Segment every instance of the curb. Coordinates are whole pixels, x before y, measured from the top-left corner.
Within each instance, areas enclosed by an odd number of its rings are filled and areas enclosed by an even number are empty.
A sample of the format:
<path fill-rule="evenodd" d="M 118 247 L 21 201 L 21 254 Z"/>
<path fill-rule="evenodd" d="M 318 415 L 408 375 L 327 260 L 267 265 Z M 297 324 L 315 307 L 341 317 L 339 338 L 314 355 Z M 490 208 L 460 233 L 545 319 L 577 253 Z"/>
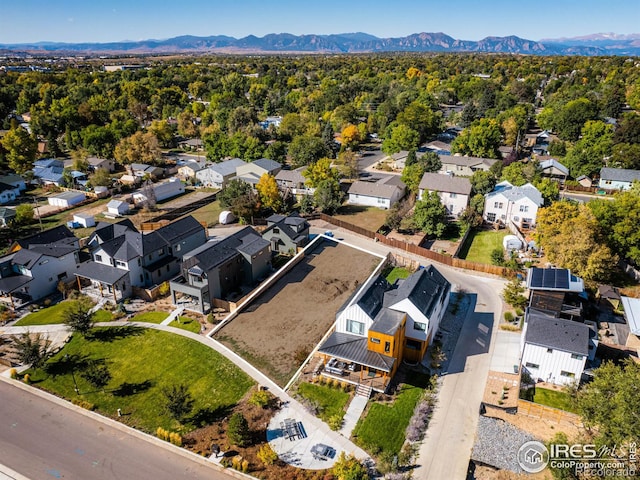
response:
<path fill-rule="evenodd" d="M 175 446 L 158 438 L 109 418 L 82 408 L 52 394 L 43 391 L 35 387 L 30 387 L 17 380 L 10 379 L 0 375 L 0 380 L 55 404 L 68 409 L 114 428 L 122 432 L 136 437 L 171 452 L 176 453 L 186 458 L 199 463 L 203 465 L 212 467 L 221 472 L 235 478 L 244 479 L 255 479 L 256 477 L 228 468 L 225 468 L 211 461 L 207 458 L 180 447 Z M 6 468 L 0 464 L 0 473 Z M 16 480 L 27 478 L 19 475 Z"/>

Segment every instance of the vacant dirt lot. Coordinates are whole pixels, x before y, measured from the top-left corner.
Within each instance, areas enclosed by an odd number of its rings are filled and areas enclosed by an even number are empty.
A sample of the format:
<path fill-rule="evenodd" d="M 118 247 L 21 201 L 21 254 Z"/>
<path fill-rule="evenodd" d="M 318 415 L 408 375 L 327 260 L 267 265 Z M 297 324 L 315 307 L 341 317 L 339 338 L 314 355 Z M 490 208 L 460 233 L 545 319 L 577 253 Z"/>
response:
<path fill-rule="evenodd" d="M 347 299 L 368 277 L 381 259 L 341 244 L 325 241 L 319 245 L 291 270 L 249 305 L 227 325 L 216 334 L 216 338 L 242 356 L 283 387 L 287 383 L 310 351 L 320 340 L 334 322 L 337 310 Z"/>

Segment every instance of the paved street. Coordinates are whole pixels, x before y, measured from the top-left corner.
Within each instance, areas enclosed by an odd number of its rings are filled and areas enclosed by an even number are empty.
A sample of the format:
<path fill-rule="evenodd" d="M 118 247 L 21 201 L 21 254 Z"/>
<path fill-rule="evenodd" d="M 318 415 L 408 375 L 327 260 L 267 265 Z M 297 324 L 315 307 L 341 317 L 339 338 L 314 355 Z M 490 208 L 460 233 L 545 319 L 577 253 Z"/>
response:
<path fill-rule="evenodd" d="M 156 480 L 189 479 L 207 479 L 222 480 L 232 478 L 211 466 L 202 464 L 197 458 L 190 459 L 72 410 L 8 384 L 0 380 L 0 478 L 5 478 L 2 464 L 32 480 L 63 478 L 76 479 L 110 480 L 143 478 Z"/>

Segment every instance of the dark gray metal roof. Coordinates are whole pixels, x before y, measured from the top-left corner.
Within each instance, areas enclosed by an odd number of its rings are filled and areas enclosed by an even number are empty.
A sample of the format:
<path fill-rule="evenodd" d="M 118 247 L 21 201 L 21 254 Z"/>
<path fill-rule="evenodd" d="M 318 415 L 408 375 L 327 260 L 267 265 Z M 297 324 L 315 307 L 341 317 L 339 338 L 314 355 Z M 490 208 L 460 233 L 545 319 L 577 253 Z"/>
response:
<path fill-rule="evenodd" d="M 5 293 L 11 293 L 26 284 L 33 280 L 33 277 L 22 275 L 15 275 L 2 278 L 0 278 L 0 292 Z"/>
<path fill-rule="evenodd" d="M 247 226 L 241 230 L 217 242 L 209 242 L 202 246 L 192 251 L 189 255 L 185 257 L 184 266 L 190 268 L 196 265 L 200 266 L 204 271 L 208 271 L 238 255 L 240 250 L 247 255 L 252 255 L 257 253 L 264 248 L 269 246 L 269 242 L 265 240 L 252 228 Z"/>
<path fill-rule="evenodd" d="M 394 358 L 370 351 L 367 347 L 368 338 L 344 333 L 335 332 L 319 347 L 318 352 L 336 357 L 340 359 L 355 363 L 387 372 L 390 372 L 395 362 Z"/>
<path fill-rule="evenodd" d="M 106 283 L 107 285 L 112 285 L 125 276 L 130 272 L 110 266 L 91 261 L 80 264 L 75 274 L 77 276 Z"/>
<path fill-rule="evenodd" d="M 77 245 L 78 239 L 65 225 L 62 225 L 57 227 L 37 233 L 33 235 L 16 240 L 16 243 L 23 248 L 29 248 L 30 245 L 43 245 L 61 242 L 68 243 L 76 243 Z"/>
<path fill-rule="evenodd" d="M 356 298 L 354 304 L 359 305 L 366 314 L 371 318 L 375 318 L 383 306 L 384 294 L 391 286 L 383 276 L 378 276 L 369 280 L 369 281 Z"/>
<path fill-rule="evenodd" d="M 383 308 L 376 317 L 373 323 L 369 329 L 370 332 L 376 332 L 388 335 L 394 335 L 398 328 L 400 327 L 405 316 L 405 312 L 400 312 L 385 308 Z"/>
<path fill-rule="evenodd" d="M 533 345 L 565 351 L 571 353 L 587 356 L 589 353 L 589 346 L 590 328 L 586 325 L 580 322 L 556 318 L 532 311 L 527 311 L 527 326 L 525 338 L 525 342 Z"/>
<path fill-rule="evenodd" d="M 204 232 L 204 228 L 201 223 L 196 220 L 193 216 L 187 216 L 166 225 L 155 231 L 171 246 L 175 243 L 193 235 L 200 231 Z"/>

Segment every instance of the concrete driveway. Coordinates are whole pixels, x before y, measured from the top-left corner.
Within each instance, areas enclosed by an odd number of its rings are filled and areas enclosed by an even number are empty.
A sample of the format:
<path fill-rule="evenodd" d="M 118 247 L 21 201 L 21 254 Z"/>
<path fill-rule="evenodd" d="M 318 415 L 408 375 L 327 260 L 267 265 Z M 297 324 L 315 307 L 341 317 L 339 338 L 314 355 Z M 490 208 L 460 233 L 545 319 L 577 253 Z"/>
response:
<path fill-rule="evenodd" d="M 492 355 L 490 369 L 494 371 L 513 374 L 518 372 L 520 360 L 520 349 L 521 333 L 498 330 L 495 339 L 495 348 Z"/>

